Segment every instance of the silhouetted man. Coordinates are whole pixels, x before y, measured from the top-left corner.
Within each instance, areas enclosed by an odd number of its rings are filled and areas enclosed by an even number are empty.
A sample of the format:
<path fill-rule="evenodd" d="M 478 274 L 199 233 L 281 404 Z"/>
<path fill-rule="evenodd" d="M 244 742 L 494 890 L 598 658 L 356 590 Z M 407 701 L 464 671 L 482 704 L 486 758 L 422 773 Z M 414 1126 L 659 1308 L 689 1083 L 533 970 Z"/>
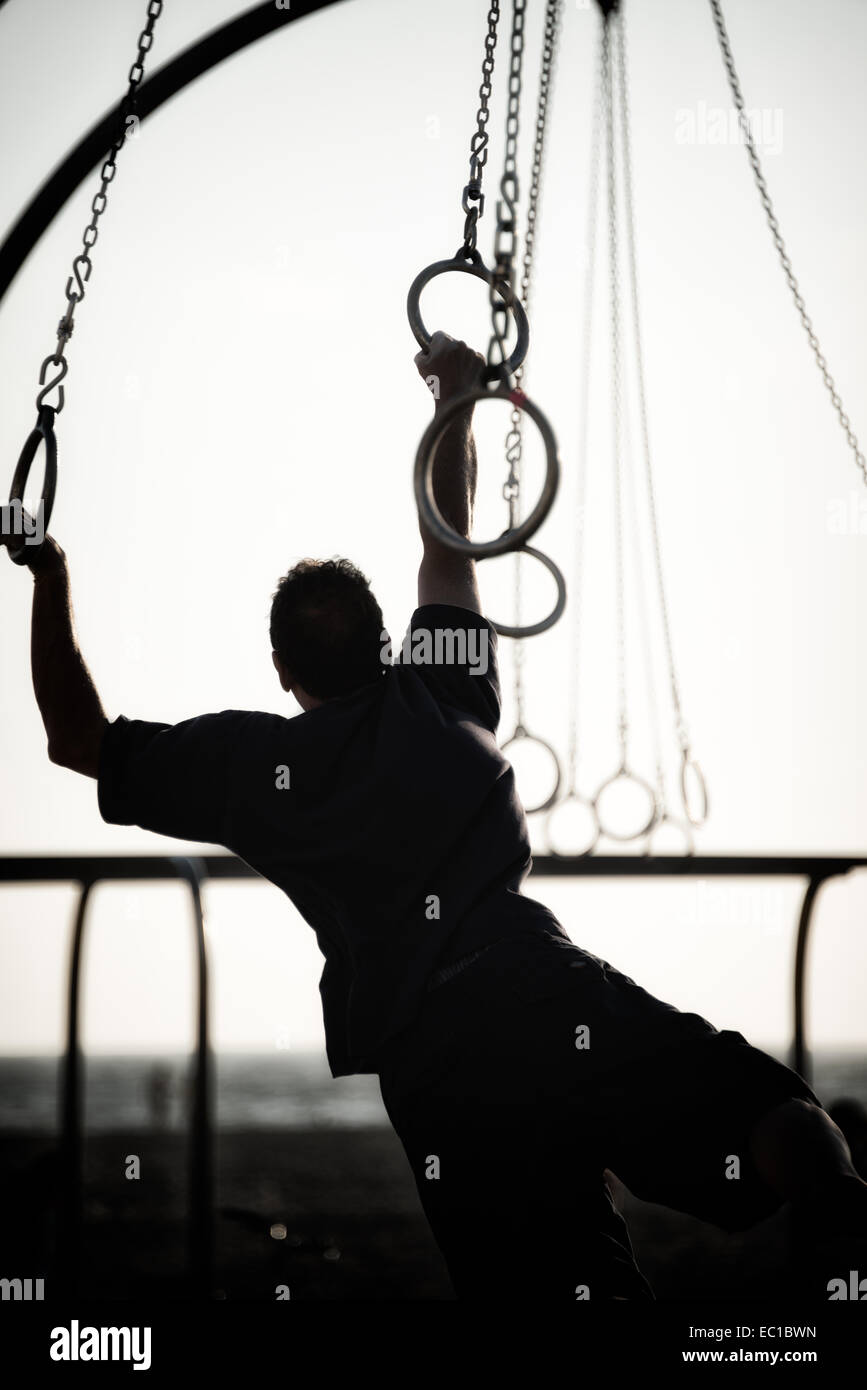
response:
<path fill-rule="evenodd" d="M 107 821 L 226 847 L 287 893 L 314 931 L 326 960 L 320 986 L 332 1074 L 377 1073 L 388 1114 L 405 1148 L 424 1208 L 460 1298 L 650 1299 L 603 1175 L 609 1168 L 638 1196 L 680 1209 L 729 1229 L 740 1229 L 769 1214 L 788 1198 L 825 1237 L 864 1231 L 867 1188 L 854 1171 L 843 1136 L 799 1077 L 734 1034 L 657 1000 L 604 962 L 574 945 L 552 913 L 520 892 L 531 863 L 527 828 L 511 768 L 495 742 L 500 709 L 496 634 L 481 612 L 474 563 L 425 534 L 416 609 L 403 645 L 393 652 L 367 580 L 347 560 L 302 561 L 279 582 L 271 610 L 270 637 L 278 679 L 304 711 L 294 717 L 228 710 L 170 725 L 106 717 L 74 635 L 66 557 L 50 539 L 33 562 L 32 676 L 53 762 L 98 780 L 99 809 Z M 470 410 L 446 432 L 433 479 L 440 510 L 461 534 L 469 535 L 477 472 Z M 438 409 L 477 383 L 482 359 L 464 345 L 438 333 L 415 361 L 423 378 L 438 378 Z"/>

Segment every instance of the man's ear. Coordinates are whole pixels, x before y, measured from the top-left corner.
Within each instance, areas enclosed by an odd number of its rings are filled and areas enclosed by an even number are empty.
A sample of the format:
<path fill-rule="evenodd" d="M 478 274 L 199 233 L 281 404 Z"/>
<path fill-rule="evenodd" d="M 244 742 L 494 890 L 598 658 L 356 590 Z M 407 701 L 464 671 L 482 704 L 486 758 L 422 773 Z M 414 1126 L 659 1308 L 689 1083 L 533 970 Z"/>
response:
<path fill-rule="evenodd" d="M 292 693 L 293 681 L 283 665 L 277 653 L 272 650 L 272 662 L 279 677 L 281 686 L 284 691 L 288 693 Z"/>

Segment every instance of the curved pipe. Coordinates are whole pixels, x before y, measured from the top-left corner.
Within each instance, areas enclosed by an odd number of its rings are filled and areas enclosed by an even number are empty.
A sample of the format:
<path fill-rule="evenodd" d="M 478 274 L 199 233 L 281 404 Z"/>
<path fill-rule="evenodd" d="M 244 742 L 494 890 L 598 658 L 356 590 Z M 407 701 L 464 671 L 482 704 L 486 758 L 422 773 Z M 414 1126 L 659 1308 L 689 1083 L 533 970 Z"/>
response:
<path fill-rule="evenodd" d="M 208 867 L 198 858 L 177 856 L 169 860 L 176 877 L 190 889 L 197 962 L 197 1005 L 196 1054 L 190 1127 L 188 1227 L 189 1237 L 190 1288 L 193 1295 L 206 1299 L 210 1293 L 213 1258 L 212 1066 L 208 1032 L 208 962 L 201 885 Z M 67 1039 L 61 1085 L 61 1156 L 56 1263 L 59 1286 L 67 1297 L 79 1291 L 83 1219 L 83 1061 L 80 1043 L 81 977 L 85 931 L 92 891 L 100 876 L 97 870 L 91 878 L 82 879 L 71 945 L 68 982 Z"/>
<path fill-rule="evenodd" d="M 145 80 L 138 90 L 135 113 L 142 121 L 189 84 L 232 55 L 281 27 L 323 9 L 338 0 L 291 0 L 290 8 L 281 10 L 273 0 L 268 0 L 200 39 Z M 121 107 L 119 101 L 79 142 L 55 169 L 14 223 L 0 247 L 0 302 L 29 254 L 69 198 L 108 151 L 116 134 Z"/>

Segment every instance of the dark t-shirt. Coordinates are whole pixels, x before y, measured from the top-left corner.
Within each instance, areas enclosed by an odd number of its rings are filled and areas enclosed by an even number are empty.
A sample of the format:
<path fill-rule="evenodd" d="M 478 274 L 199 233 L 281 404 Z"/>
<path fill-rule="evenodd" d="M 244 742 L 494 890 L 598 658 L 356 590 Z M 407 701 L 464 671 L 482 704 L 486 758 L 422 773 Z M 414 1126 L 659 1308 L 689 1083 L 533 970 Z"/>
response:
<path fill-rule="evenodd" d="M 99 764 L 98 802 L 103 819 L 184 839 L 225 846 L 285 892 L 316 933 L 325 963 L 320 983 L 329 1063 L 333 1076 L 377 1070 L 377 1051 L 414 1020 L 433 969 L 528 925 L 561 931 L 549 911 L 518 892 L 531 864 L 527 827 L 511 768 L 495 742 L 501 707 L 495 631 L 485 618 L 461 608 L 434 605 L 416 609 L 402 647 L 378 680 L 294 718 L 239 710 L 206 715 L 171 725 L 118 718 L 106 731 Z"/>

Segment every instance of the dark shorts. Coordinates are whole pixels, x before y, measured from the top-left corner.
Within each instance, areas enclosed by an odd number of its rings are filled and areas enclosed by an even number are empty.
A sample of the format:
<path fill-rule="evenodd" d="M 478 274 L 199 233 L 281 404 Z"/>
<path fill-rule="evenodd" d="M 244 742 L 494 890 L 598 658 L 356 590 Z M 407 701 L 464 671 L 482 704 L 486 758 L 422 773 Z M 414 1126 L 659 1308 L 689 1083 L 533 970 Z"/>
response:
<path fill-rule="evenodd" d="M 676 1208 L 729 1230 L 742 1229 L 775 1212 L 780 1203 L 750 1162 L 749 1137 L 752 1126 L 768 1110 L 792 1097 L 819 1102 L 797 1075 L 731 1031 L 719 1031 L 699 1015 L 682 1012 L 653 997 L 605 962 L 560 937 L 537 932 L 499 941 L 469 967 L 428 994 L 417 1021 L 394 1042 L 380 1069 L 383 1101 L 410 1160 L 422 1203 L 460 1297 L 652 1297 L 635 1265 L 625 1224 L 612 1206 L 603 1174 L 609 1168 L 638 1198 Z"/>

